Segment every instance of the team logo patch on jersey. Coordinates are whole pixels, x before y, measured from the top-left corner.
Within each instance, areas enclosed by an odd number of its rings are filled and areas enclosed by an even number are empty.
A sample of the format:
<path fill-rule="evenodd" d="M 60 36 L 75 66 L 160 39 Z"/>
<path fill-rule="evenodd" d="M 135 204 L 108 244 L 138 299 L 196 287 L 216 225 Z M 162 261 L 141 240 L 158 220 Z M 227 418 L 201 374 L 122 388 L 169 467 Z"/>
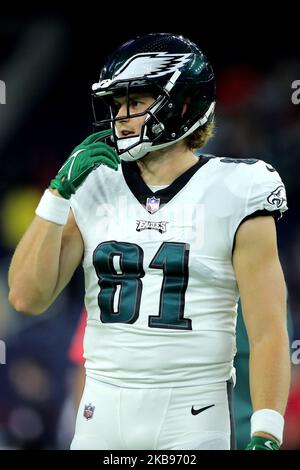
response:
<path fill-rule="evenodd" d="M 88 420 L 93 418 L 95 407 L 96 406 L 92 406 L 90 402 L 88 405 L 85 405 L 84 410 L 83 416 Z"/>
<path fill-rule="evenodd" d="M 282 185 L 280 185 L 268 196 L 267 201 L 270 203 L 268 204 L 274 205 L 278 208 L 280 208 L 284 203 L 287 200 L 286 197 L 285 187 Z"/>
<path fill-rule="evenodd" d="M 155 212 L 159 209 L 160 205 L 160 198 L 155 198 L 157 197 L 153 196 L 149 198 L 147 198 L 146 203 L 146 208 L 151 214 Z"/>
<path fill-rule="evenodd" d="M 139 220 L 136 221 L 137 224 L 136 231 L 141 232 L 139 231 L 148 230 L 156 230 L 160 232 L 161 233 L 165 233 L 167 229 L 166 225 L 167 225 L 168 222 L 162 221 L 157 222 L 153 221 Z"/>

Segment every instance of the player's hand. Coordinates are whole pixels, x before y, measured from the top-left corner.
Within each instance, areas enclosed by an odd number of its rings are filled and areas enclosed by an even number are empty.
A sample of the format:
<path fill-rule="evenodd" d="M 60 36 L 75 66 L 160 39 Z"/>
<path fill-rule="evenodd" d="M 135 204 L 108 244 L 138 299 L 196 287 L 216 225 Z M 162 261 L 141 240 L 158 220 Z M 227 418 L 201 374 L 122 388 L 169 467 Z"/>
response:
<path fill-rule="evenodd" d="M 259 436 L 253 436 L 250 442 L 247 446 L 245 450 L 279 450 L 279 447 L 275 439 Z"/>
<path fill-rule="evenodd" d="M 71 195 L 75 193 L 76 189 L 81 185 L 91 171 L 102 164 L 103 164 L 117 171 L 120 161 L 119 157 L 113 148 L 101 141 L 111 134 L 111 130 L 104 130 L 106 131 L 96 132 L 88 137 L 79 145 L 75 148 L 68 159 L 61 168 L 54 179 L 51 179 L 50 188 L 56 189 L 63 198 L 70 199 Z"/>

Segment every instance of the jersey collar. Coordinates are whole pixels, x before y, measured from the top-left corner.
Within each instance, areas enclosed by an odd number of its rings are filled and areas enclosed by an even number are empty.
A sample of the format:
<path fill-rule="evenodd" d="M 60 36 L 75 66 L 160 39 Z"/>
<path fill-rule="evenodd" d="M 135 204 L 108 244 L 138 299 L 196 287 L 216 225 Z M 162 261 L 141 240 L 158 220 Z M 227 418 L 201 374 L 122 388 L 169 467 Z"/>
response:
<path fill-rule="evenodd" d="M 211 157 L 200 157 L 198 161 L 190 168 L 177 178 L 166 188 L 159 190 L 154 193 L 147 185 L 141 177 L 139 168 L 136 162 L 122 162 L 121 165 L 124 178 L 131 192 L 144 208 L 149 212 L 146 208 L 146 200 L 154 196 L 160 199 L 160 208 L 170 201 L 187 183 L 196 172 L 209 161 Z"/>

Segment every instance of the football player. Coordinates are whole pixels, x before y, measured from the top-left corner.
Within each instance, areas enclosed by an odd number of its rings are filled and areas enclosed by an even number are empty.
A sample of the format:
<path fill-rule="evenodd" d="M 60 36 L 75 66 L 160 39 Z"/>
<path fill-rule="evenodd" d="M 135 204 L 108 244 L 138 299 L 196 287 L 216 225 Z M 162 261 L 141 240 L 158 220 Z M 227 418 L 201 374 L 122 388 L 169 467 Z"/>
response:
<path fill-rule="evenodd" d="M 275 221 L 287 210 L 285 188 L 276 170 L 261 160 L 195 156 L 194 149 L 202 147 L 212 134 L 215 102 L 215 80 L 212 67 L 197 45 L 178 35 L 160 33 L 139 37 L 123 45 L 109 58 L 92 90 L 96 131 L 76 148 L 46 190 L 36 210 L 36 216 L 15 252 L 9 273 L 10 301 L 16 310 L 36 314 L 45 311 L 70 280 L 75 269 L 82 262 L 85 274 L 85 303 L 88 314 L 84 343 L 87 379 L 78 414 L 72 449 L 228 449 L 234 446 L 232 419 L 231 391 L 234 378 L 235 331 L 238 299 L 240 295 L 250 346 L 250 381 L 253 410 L 248 450 L 276 450 L 282 442 L 285 409 L 289 387 L 289 358 L 285 311 L 285 283 L 277 252 Z M 107 119 L 99 119 L 96 106 L 103 100 L 108 107 L 110 115 Z"/>

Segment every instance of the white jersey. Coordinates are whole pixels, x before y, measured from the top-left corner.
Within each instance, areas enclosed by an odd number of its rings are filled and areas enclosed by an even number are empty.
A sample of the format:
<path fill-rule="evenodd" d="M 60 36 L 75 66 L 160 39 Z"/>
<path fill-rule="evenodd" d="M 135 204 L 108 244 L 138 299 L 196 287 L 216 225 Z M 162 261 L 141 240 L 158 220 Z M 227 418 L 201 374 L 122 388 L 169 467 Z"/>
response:
<path fill-rule="evenodd" d="M 71 201 L 71 206 L 84 242 L 85 301 L 88 317 L 84 342 L 87 376 L 115 385 L 129 387 L 176 387 L 210 384 L 228 380 L 232 374 L 235 351 L 235 333 L 237 306 L 239 296 L 236 279 L 232 264 L 232 254 L 236 231 L 244 219 L 255 214 L 271 213 L 279 217 L 287 208 L 284 186 L 277 172 L 263 161 L 208 157 L 201 157 L 196 164 L 167 187 L 154 194 L 141 178 L 136 163 L 123 163 L 117 173 L 103 165 L 91 173 Z"/>

